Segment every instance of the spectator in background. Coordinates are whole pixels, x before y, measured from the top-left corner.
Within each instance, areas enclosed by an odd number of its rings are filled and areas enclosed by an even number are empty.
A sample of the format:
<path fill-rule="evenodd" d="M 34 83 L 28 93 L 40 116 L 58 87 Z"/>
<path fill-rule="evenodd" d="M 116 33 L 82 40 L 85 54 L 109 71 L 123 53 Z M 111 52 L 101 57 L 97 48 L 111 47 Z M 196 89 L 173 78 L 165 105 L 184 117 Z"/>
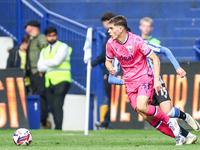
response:
<path fill-rule="evenodd" d="M 66 95 L 70 87 L 71 83 L 71 70 L 70 57 L 72 50 L 72 48 L 68 46 L 68 45 L 57 40 L 58 39 L 57 32 L 56 28 L 52 27 L 48 27 L 45 31 L 46 39 L 49 43 L 47 47 L 42 49 L 39 58 L 37 65 L 39 72 L 44 73 L 45 73 L 45 84 L 47 95 L 47 99 L 49 103 L 51 112 L 52 112 L 55 124 L 55 129 L 57 129 L 62 130 L 63 112 L 62 106 L 63 107 L 65 95 Z"/>
<path fill-rule="evenodd" d="M 161 45 L 161 41 L 160 41 L 152 36 L 150 33 L 153 29 L 153 21 L 152 19 L 148 17 L 145 17 L 140 20 L 140 24 L 139 29 L 141 30 L 141 34 L 140 37 L 144 40 L 160 45 Z"/>
<path fill-rule="evenodd" d="M 13 41 L 14 45 L 13 47 L 9 47 L 7 51 L 9 52 L 9 55 L 7 60 L 7 64 L 6 68 L 19 68 L 20 66 L 20 62 L 18 58 L 19 56 L 20 55 L 16 56 L 17 53 L 18 55 L 18 50 L 20 49 L 20 45 L 15 41 Z M 23 44 L 23 40 L 25 36 L 24 36 L 22 40 L 22 44 Z"/>
<path fill-rule="evenodd" d="M 30 77 L 31 82 L 31 86 L 32 94 L 36 95 L 40 95 L 41 114 L 41 128 L 44 129 L 46 128 L 47 114 L 47 104 L 45 88 L 45 81 L 43 75 L 44 74 L 39 73 L 37 69 L 37 62 L 39 58 L 40 51 L 45 47 L 46 47 L 48 43 L 47 42 L 44 35 L 40 33 L 39 26 L 40 28 L 40 24 L 38 21 L 34 20 L 30 20 L 25 26 L 24 24 L 25 30 L 30 37 L 28 44 L 26 62 L 26 69 L 25 67 L 26 73 L 26 77 Z"/>
<path fill-rule="evenodd" d="M 17 50 L 18 50 L 20 45 L 14 40 L 13 39 L 13 44 L 14 46 L 13 47 L 9 47 L 7 50 L 8 53 L 10 53 L 10 51 L 14 49 Z"/>
<path fill-rule="evenodd" d="M 106 114 L 104 118 L 104 122 L 100 123 L 101 122 L 97 122 L 94 124 L 98 127 L 108 127 L 110 120 L 110 111 L 111 95 L 111 85 L 108 81 L 108 77 L 109 73 L 106 68 L 104 64 L 104 77 L 103 75 L 104 81 L 104 88 L 108 98 L 108 109 Z M 109 33 L 107 31 L 106 33 L 106 40 L 104 41 L 102 49 L 103 49 L 102 53 L 93 61 L 92 60 L 91 66 L 93 67 L 100 64 L 105 63 L 106 48 L 106 44 L 108 40 L 110 37 Z M 105 29 L 108 30 L 108 24 L 109 20 L 115 16 L 115 14 L 111 12 L 106 12 L 102 15 L 101 20 Z"/>
<path fill-rule="evenodd" d="M 24 73 L 25 72 L 26 58 L 26 54 L 28 45 L 28 41 L 30 37 L 29 35 L 25 35 L 22 40 L 22 44 L 20 45 L 15 45 L 13 49 L 10 50 L 9 56 L 7 60 L 7 68 L 19 68 L 23 69 Z M 27 77 L 25 79 L 25 88 L 26 94 L 29 94 L 30 92 L 30 79 L 31 78 Z"/>

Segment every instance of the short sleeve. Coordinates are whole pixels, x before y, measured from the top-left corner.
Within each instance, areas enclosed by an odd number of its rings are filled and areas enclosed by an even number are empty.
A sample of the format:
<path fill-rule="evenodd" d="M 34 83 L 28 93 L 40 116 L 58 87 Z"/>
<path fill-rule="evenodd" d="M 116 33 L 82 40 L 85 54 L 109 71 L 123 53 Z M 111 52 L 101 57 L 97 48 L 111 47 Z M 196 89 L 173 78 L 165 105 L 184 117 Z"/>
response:
<path fill-rule="evenodd" d="M 114 56 L 111 45 L 109 44 L 111 43 L 107 43 L 106 46 L 106 59 L 111 60 L 115 57 Z"/>
<path fill-rule="evenodd" d="M 141 53 L 147 57 L 151 55 L 153 51 L 153 50 L 150 49 L 150 48 L 142 38 L 138 37 L 137 36 L 136 40 L 138 48 Z"/>
<path fill-rule="evenodd" d="M 151 43 L 153 42 L 145 41 L 150 48 L 152 50 L 153 50 L 154 53 L 160 54 L 164 53 L 162 51 L 162 46 L 157 44 Z"/>

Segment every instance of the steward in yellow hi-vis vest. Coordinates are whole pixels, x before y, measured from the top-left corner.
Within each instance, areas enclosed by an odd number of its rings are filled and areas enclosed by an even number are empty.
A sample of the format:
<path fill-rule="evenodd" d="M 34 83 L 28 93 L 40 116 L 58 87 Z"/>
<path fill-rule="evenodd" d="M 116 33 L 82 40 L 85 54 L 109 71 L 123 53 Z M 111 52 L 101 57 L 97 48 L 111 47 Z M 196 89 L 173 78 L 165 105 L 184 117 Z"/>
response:
<path fill-rule="evenodd" d="M 37 64 L 37 68 L 39 72 L 45 74 L 45 83 L 47 99 L 49 103 L 51 114 L 52 112 L 55 124 L 55 129 L 59 129 L 60 130 L 62 129 L 63 113 L 63 107 L 65 96 L 67 93 L 71 85 L 71 71 L 70 56 L 72 52 L 72 48 L 66 44 L 57 40 L 58 39 L 57 32 L 56 28 L 52 27 L 48 27 L 45 31 L 45 37 L 48 42 L 48 46 L 42 49 L 40 53 L 39 59 Z"/>
<path fill-rule="evenodd" d="M 56 85 L 60 83 L 61 82 L 66 81 L 71 83 L 71 68 L 70 59 L 70 55 L 72 51 L 72 48 L 68 46 L 68 56 L 57 66 L 52 67 L 47 70 L 45 74 L 45 86 L 47 89 L 50 85 L 50 82 L 52 85 Z M 55 47 L 50 51 L 50 46 L 45 47 L 47 48 L 42 49 L 41 53 L 43 54 L 44 60 L 54 59 L 55 55 L 57 52 L 59 48 L 63 43 L 59 41 L 57 41 Z"/>

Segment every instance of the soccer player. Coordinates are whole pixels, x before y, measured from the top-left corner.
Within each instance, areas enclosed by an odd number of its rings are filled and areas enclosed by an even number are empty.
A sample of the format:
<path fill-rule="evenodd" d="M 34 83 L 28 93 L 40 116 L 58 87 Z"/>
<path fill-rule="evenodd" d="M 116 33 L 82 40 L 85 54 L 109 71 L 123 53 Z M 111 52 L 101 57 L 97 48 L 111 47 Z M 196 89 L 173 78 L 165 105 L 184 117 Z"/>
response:
<path fill-rule="evenodd" d="M 159 95 L 156 95 L 154 91 L 153 99 L 151 104 L 155 106 L 159 106 L 160 109 L 166 114 L 170 117 L 177 117 L 181 119 L 182 119 L 196 131 L 199 132 L 199 123 L 195 120 L 187 113 L 185 113 L 180 110 L 176 107 L 172 107 L 171 104 L 171 100 L 170 98 L 167 90 L 164 83 L 160 76 L 160 81 L 163 87 L 162 92 L 159 93 Z M 146 42 L 151 49 L 156 53 L 160 54 L 164 54 L 170 61 L 173 65 L 178 75 L 180 75 L 180 77 L 185 77 L 186 73 L 181 67 L 178 62 L 173 55 L 169 49 L 165 47 L 151 43 L 146 41 Z M 120 69 L 120 66 L 118 60 L 115 58 L 113 62 L 114 67 L 117 72 L 115 75 L 116 76 L 109 75 L 109 83 L 113 84 L 122 85 L 124 81 L 123 79 L 119 79 L 116 77 Z M 197 137 L 193 134 L 184 129 L 180 126 L 182 135 L 187 138 L 187 140 L 186 144 L 192 144 L 196 142 L 197 141 Z M 182 145 L 181 141 L 184 141 L 183 136 L 182 138 L 183 140 L 182 140 L 179 138 L 177 138 L 176 143 L 176 145 Z M 147 59 L 148 64 L 150 68 L 153 68 L 153 64 L 152 64 L 151 60 Z M 144 118 L 151 124 L 152 119 L 148 118 Z M 156 128 L 156 124 L 154 127 Z"/>
<path fill-rule="evenodd" d="M 153 21 L 152 19 L 148 17 L 145 17 L 140 20 L 140 24 L 139 28 L 141 31 L 141 32 L 140 36 L 143 40 L 148 41 L 152 43 L 154 43 L 160 45 L 161 45 L 161 41 L 160 41 L 152 36 L 151 33 L 151 32 L 153 29 Z"/>
<path fill-rule="evenodd" d="M 150 49 L 143 39 L 136 35 L 130 32 L 126 32 L 127 26 L 127 19 L 123 16 L 115 16 L 109 20 L 109 28 L 108 32 L 111 37 L 107 43 L 106 61 L 105 63 L 106 67 L 111 74 L 111 75 L 115 75 L 116 71 L 113 67 L 112 61 L 115 56 L 118 60 L 123 70 L 124 78 L 125 85 L 130 102 L 132 106 L 137 112 L 143 116 L 153 116 L 153 123 L 160 121 L 173 131 L 174 136 L 178 138 L 180 136 L 180 128 L 177 123 L 176 119 L 172 119 L 169 117 L 159 109 L 154 106 L 149 104 L 152 100 L 153 92 L 155 87 L 156 94 L 158 95 L 162 87 L 161 83 L 159 82 L 160 68 L 160 62 L 158 58 L 154 52 Z M 152 60 L 154 65 L 154 78 L 153 76 L 153 72 L 148 66 L 146 57 Z"/>

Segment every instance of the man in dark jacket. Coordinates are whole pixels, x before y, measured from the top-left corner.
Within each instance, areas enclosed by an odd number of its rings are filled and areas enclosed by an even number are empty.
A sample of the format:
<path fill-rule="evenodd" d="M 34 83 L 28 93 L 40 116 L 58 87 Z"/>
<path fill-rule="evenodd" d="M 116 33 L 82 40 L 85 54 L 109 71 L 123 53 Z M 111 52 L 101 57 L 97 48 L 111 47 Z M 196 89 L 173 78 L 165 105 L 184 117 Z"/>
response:
<path fill-rule="evenodd" d="M 98 127 L 108 127 L 110 120 L 110 110 L 111 94 L 111 85 L 112 84 L 108 83 L 108 77 L 109 73 L 106 68 L 104 64 L 104 88 L 106 92 L 108 99 L 108 109 L 106 114 L 104 118 L 104 122 L 100 123 L 101 122 L 97 122 L 94 124 Z M 108 40 L 110 37 L 109 33 L 107 31 L 106 33 L 106 37 L 107 35 L 106 39 L 103 44 L 103 50 L 101 54 L 91 63 L 92 68 L 93 67 L 99 64 L 105 63 L 106 48 L 106 44 Z M 108 30 L 108 22 L 111 18 L 115 16 L 115 14 L 111 12 L 106 12 L 102 15 L 101 20 L 105 29 Z"/>
<path fill-rule="evenodd" d="M 26 59 L 26 77 L 30 77 L 31 82 L 31 86 L 32 94 L 35 95 L 40 95 L 40 99 L 41 115 L 41 127 L 42 129 L 46 129 L 47 128 L 46 124 L 47 118 L 47 102 L 45 86 L 45 80 L 42 73 L 38 72 L 37 68 L 37 64 L 39 57 L 40 51 L 45 47 L 49 44 L 48 43 L 45 38 L 45 35 L 40 32 L 39 27 L 40 29 L 40 24 L 38 21 L 34 20 L 30 20 L 26 25 L 24 25 L 26 33 L 30 36 L 30 38 L 28 44 Z"/>
<path fill-rule="evenodd" d="M 15 42 L 13 43 L 15 43 L 13 48 L 9 51 L 9 56 L 7 60 L 7 68 L 19 68 L 20 66 L 20 58 L 18 52 L 20 45 L 19 45 Z"/>

